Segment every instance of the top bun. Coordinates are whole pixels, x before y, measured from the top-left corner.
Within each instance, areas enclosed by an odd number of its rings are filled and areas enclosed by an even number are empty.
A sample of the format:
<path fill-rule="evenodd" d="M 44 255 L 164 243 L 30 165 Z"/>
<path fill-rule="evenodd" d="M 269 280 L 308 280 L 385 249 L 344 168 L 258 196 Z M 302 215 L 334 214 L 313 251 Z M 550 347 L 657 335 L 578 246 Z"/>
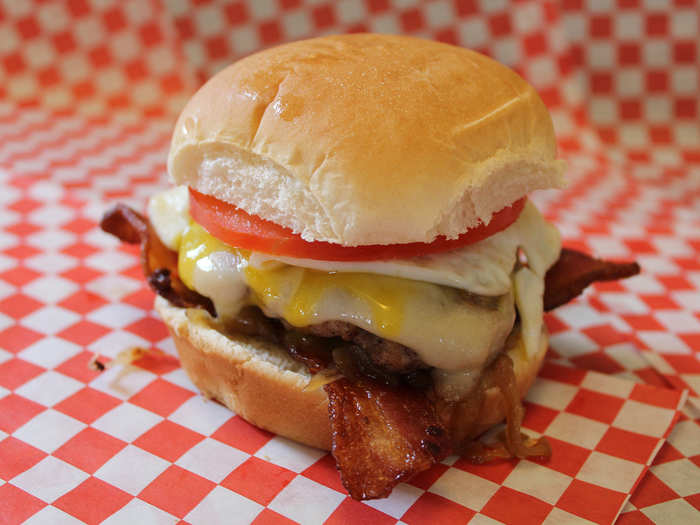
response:
<path fill-rule="evenodd" d="M 310 39 L 275 47 L 244 58 L 215 75 L 191 99 L 177 121 L 167 166 L 174 181 L 238 206 L 248 212 L 292 229 L 308 241 L 325 241 L 348 246 L 432 241 L 439 234 L 452 239 L 534 189 L 563 186 L 564 162 L 556 160 L 556 144 L 550 114 L 532 87 L 512 70 L 479 53 L 446 44 L 402 36 L 355 34 Z"/>

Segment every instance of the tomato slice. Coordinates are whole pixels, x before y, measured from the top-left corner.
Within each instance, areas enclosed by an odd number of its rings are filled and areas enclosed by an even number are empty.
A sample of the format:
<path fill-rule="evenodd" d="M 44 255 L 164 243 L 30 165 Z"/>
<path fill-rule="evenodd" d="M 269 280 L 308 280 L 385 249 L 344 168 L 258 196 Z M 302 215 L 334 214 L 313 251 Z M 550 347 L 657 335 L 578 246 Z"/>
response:
<path fill-rule="evenodd" d="M 232 246 L 273 255 L 333 261 L 361 261 L 395 259 L 448 251 L 468 245 L 484 239 L 506 228 L 516 220 L 523 208 L 526 198 L 524 197 L 493 215 L 488 225 L 480 225 L 465 232 L 455 239 L 448 240 L 444 237 L 439 237 L 431 243 L 412 243 L 385 245 L 366 245 L 351 247 L 325 242 L 310 242 L 303 239 L 289 229 L 250 214 L 231 204 L 202 193 L 190 188 L 190 213 L 192 218 L 218 239 Z"/>

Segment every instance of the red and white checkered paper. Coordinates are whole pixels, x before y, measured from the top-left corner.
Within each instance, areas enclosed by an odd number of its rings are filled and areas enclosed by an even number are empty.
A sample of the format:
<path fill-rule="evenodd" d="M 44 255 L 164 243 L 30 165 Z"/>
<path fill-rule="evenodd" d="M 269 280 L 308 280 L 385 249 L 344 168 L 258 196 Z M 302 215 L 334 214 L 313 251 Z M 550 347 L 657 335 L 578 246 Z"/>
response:
<path fill-rule="evenodd" d="M 617 523 L 687 523 L 700 521 L 700 292 L 700 246 L 699 5 L 697 1 L 605 0 L 547 2 L 365 0 L 321 1 L 93 0 L 0 2 L 0 188 L 0 523 L 175 523 L 321 523 L 612 523 L 623 509 Z M 561 229 L 567 244 L 604 257 L 638 259 L 644 273 L 626 281 L 596 285 L 581 298 L 546 316 L 552 337 L 548 361 L 528 397 L 525 426 L 532 435 L 547 434 L 555 452 L 550 462 L 510 461 L 476 467 L 453 457 L 400 487 L 387 500 L 359 503 L 346 497 L 330 456 L 254 428 L 216 403 L 202 400 L 181 369 L 166 330 L 152 310 L 153 297 L 141 278 L 136 252 L 99 231 L 96 223 L 107 205 L 121 200 L 142 208 L 148 196 L 165 185 L 165 162 L 172 119 L 194 87 L 227 63 L 256 49 L 305 36 L 359 30 L 416 34 L 478 49 L 512 66 L 536 86 L 551 110 L 571 183 L 563 192 L 541 192 L 532 198 Z M 113 367 L 98 375 L 86 366 L 94 351 L 109 359 L 134 344 L 154 350 L 128 368 Z"/>

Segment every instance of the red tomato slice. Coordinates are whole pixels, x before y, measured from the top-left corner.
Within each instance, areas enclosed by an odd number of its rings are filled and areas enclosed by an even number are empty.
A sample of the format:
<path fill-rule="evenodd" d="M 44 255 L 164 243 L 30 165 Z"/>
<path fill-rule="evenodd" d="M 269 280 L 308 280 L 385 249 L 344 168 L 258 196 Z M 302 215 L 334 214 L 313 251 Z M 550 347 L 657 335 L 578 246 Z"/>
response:
<path fill-rule="evenodd" d="M 493 215 L 488 225 L 480 225 L 465 232 L 456 239 L 449 240 L 444 237 L 439 237 L 431 243 L 411 243 L 387 245 L 367 245 L 351 247 L 325 242 L 307 242 L 289 229 L 247 213 L 233 205 L 197 191 L 190 188 L 190 213 L 192 218 L 218 239 L 232 246 L 273 255 L 334 261 L 360 261 L 405 258 L 432 253 L 450 251 L 482 240 L 506 228 L 516 220 L 523 208 L 526 199 L 524 197 Z"/>

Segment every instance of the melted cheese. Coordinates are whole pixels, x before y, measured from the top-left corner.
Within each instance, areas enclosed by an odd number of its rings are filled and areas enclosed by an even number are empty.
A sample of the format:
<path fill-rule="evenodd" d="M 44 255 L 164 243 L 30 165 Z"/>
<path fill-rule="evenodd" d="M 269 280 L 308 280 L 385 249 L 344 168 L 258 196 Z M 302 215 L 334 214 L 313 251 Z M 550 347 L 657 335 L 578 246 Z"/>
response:
<path fill-rule="evenodd" d="M 186 285 L 211 298 L 220 317 L 234 316 L 244 303 L 259 305 L 268 315 L 283 318 L 294 326 L 306 326 L 332 320 L 346 321 L 384 338 L 398 342 L 414 350 L 426 364 L 436 368 L 434 375 L 438 389 L 446 397 L 457 398 L 465 392 L 494 354 L 500 350 L 514 323 L 516 304 L 520 314 L 526 352 L 537 352 L 542 321 L 543 274 L 558 258 L 560 247 L 558 231 L 546 222 L 532 204 L 527 203 L 518 220 L 500 233 L 456 251 L 401 260 L 360 262 L 334 262 L 271 256 L 238 249 L 221 242 L 189 219 L 181 190 L 175 189 L 154 198 L 149 208 L 156 211 L 150 216 L 158 233 L 169 246 L 179 250 L 179 272 Z M 526 254 L 528 266 L 514 272 L 519 248 Z"/>
<path fill-rule="evenodd" d="M 235 315 L 244 303 L 248 294 L 248 287 L 242 272 L 247 266 L 248 252 L 234 248 L 220 241 L 212 236 L 202 227 L 196 223 L 192 222 L 183 231 L 180 238 L 178 258 L 178 272 L 185 285 L 210 298 L 213 302 L 217 311 L 223 318 Z"/>
<path fill-rule="evenodd" d="M 543 310 L 544 279 L 530 268 L 524 267 L 515 272 L 513 280 L 516 305 L 520 314 L 521 324 L 521 331 L 525 349 L 528 355 L 533 355 L 538 351 L 542 326 Z"/>
<path fill-rule="evenodd" d="M 188 226 L 190 221 L 189 214 L 189 196 L 187 186 L 178 186 L 157 194 L 150 199 L 148 205 L 148 216 L 160 239 L 167 247 L 174 251 L 178 251 L 182 234 Z"/>
<path fill-rule="evenodd" d="M 251 257 L 251 265 L 261 265 L 271 261 L 328 272 L 356 272 L 383 275 L 428 282 L 463 289 L 479 295 L 495 296 L 507 293 L 511 290 L 511 274 L 516 261 L 518 247 L 522 248 L 538 274 L 543 275 L 547 268 L 558 258 L 560 244 L 558 232 L 554 226 L 546 222 L 533 204 L 527 202 L 518 219 L 506 229 L 477 243 L 453 251 L 414 257 L 406 259 L 350 262 L 314 260 L 254 253 Z"/>
<path fill-rule="evenodd" d="M 515 314 L 511 292 L 488 300 L 485 308 L 483 300 L 457 289 L 426 282 L 375 274 L 326 272 L 282 264 L 269 264 L 256 267 L 251 265 L 249 253 L 229 246 L 214 238 L 198 225 L 194 223 L 183 232 L 179 255 L 179 272 L 185 284 L 210 297 L 221 317 L 234 315 L 246 299 L 245 290 L 250 291 L 248 301 L 261 306 L 270 316 L 281 317 L 294 326 L 305 326 L 332 320 L 344 320 L 375 334 L 413 348 L 426 364 L 443 369 L 458 370 L 482 366 L 492 353 L 501 347 L 514 322 Z M 224 259 L 227 254 L 231 261 L 226 271 L 215 261 Z"/>
<path fill-rule="evenodd" d="M 350 302 L 356 301 L 362 312 L 356 312 L 355 319 L 369 326 L 384 337 L 393 338 L 399 335 L 404 324 L 405 308 L 409 295 L 418 293 L 411 284 L 392 277 L 353 273 L 337 273 L 316 271 L 290 266 L 286 266 L 277 270 L 265 271 L 249 267 L 246 273 L 250 285 L 265 308 L 279 314 L 292 325 L 300 327 L 331 320 L 338 314 L 332 314 L 331 310 L 340 310 Z M 285 294 L 280 292 L 285 283 L 296 283 L 295 290 Z"/>

